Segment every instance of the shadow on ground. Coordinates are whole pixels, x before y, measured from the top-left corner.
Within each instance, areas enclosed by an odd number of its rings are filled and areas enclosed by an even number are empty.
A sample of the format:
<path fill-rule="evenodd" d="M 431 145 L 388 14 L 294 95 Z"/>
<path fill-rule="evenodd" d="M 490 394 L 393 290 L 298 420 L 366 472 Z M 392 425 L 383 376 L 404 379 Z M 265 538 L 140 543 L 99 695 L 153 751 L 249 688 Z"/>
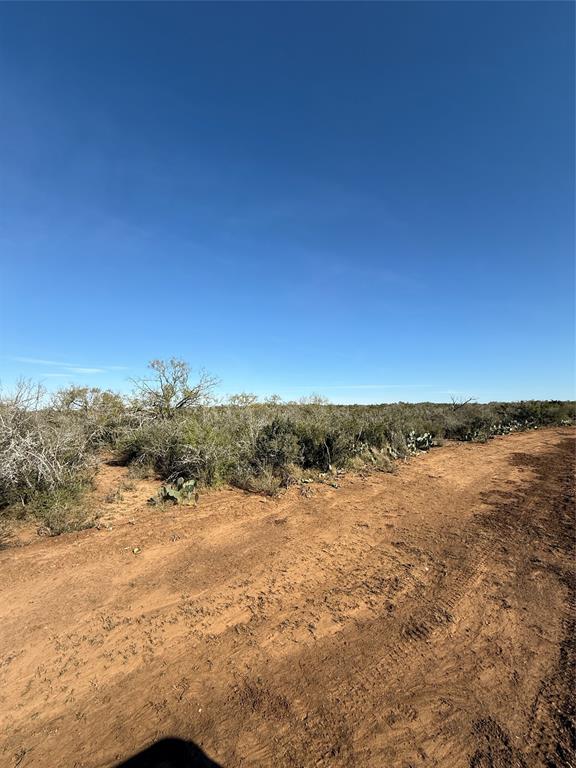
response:
<path fill-rule="evenodd" d="M 218 764 L 207 757 L 203 751 L 192 742 L 176 738 L 168 738 L 159 741 L 116 766 L 116 768 L 222 768 Z"/>

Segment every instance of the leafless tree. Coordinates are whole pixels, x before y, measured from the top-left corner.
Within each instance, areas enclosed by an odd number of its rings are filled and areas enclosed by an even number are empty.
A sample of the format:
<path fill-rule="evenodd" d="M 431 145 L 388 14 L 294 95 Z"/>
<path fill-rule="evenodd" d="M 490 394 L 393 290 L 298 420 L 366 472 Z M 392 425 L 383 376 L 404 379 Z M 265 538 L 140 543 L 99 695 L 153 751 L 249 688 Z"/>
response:
<path fill-rule="evenodd" d="M 235 394 L 229 395 L 227 399 L 227 404 L 231 406 L 246 407 L 252 406 L 258 402 L 258 397 L 256 394 L 244 392 Z"/>
<path fill-rule="evenodd" d="M 456 398 L 455 396 L 451 396 L 452 411 L 458 410 L 471 403 L 475 403 L 478 399 L 474 397 L 462 398 L 464 397 Z"/>
<path fill-rule="evenodd" d="M 191 369 L 185 361 L 172 357 L 169 361 L 159 360 L 152 360 L 148 366 L 152 373 L 150 377 L 146 378 L 133 379 L 136 403 L 154 417 L 164 419 L 170 419 L 183 409 L 208 404 L 212 399 L 212 393 L 219 380 L 202 369 L 196 382 L 191 382 Z"/>

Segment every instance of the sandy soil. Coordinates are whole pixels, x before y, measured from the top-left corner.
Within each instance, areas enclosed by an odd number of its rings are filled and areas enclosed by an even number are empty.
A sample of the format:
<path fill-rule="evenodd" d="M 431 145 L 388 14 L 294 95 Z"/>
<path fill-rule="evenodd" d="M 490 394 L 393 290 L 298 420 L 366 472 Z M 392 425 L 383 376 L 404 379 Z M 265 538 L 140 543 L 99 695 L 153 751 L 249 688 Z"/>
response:
<path fill-rule="evenodd" d="M 276 501 L 225 490 L 204 495 L 196 508 L 156 509 L 144 506 L 150 485 L 131 484 L 111 500 L 114 489 L 127 481 L 120 468 L 106 468 L 100 501 L 107 511 L 102 529 L 48 539 L 0 552 L 0 766 L 83 768 L 114 765 L 167 734 L 195 741 L 220 766 L 301 766 L 525 768 L 574 765 L 574 705 L 569 693 L 574 674 L 573 471 L 575 432 L 566 428 L 517 434 L 482 445 L 448 445 L 400 465 L 397 474 L 342 478 L 340 487 L 306 486 L 306 496 L 295 488 Z"/>

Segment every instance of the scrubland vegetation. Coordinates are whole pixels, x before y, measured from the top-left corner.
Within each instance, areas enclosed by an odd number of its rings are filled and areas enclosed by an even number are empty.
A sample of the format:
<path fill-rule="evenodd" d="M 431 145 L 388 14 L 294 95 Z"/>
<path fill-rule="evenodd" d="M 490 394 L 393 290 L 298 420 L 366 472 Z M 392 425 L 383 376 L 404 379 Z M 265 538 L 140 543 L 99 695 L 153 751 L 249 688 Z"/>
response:
<path fill-rule="evenodd" d="M 39 386 L 22 381 L 14 391 L 0 397 L 0 517 L 4 524 L 16 517 L 36 517 L 47 533 L 53 534 L 91 525 L 93 510 L 87 509 L 85 497 L 101 457 L 130 467 L 134 473 L 167 481 L 195 480 L 199 487 L 229 484 L 248 491 L 270 494 L 304 479 L 329 477 L 334 470 L 370 468 L 391 471 L 395 460 L 431 448 L 446 439 L 483 442 L 497 435 L 544 426 L 573 424 L 576 420 L 575 402 L 537 401 L 480 404 L 469 402 L 335 406 L 315 396 L 299 402 L 284 402 L 275 396 L 263 402 L 249 394 L 232 395 L 224 403 L 212 397 L 216 380 L 204 373 L 193 382 L 188 364 L 178 360 L 151 362 L 149 378 L 133 381 L 133 392 L 128 396 L 89 387 L 70 387 L 49 395 Z"/>

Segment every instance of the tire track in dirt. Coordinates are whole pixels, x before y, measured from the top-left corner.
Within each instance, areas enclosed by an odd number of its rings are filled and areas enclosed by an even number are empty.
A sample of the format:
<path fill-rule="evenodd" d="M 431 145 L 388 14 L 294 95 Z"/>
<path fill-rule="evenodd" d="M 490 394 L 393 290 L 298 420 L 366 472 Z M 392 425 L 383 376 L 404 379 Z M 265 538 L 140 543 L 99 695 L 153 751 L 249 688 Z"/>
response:
<path fill-rule="evenodd" d="M 516 521 L 516 527 L 523 534 L 519 542 L 511 538 L 515 525 L 510 523 L 512 510 L 509 505 L 500 506 L 495 514 L 477 516 L 462 537 L 468 548 L 467 558 L 460 557 L 460 564 L 450 572 L 450 579 L 442 578 L 430 589 L 427 603 L 416 613 L 412 613 L 410 623 L 395 627 L 388 622 L 383 633 L 377 623 L 372 623 L 368 632 L 366 626 L 358 630 L 358 635 L 370 635 L 372 642 L 387 652 L 375 662 L 348 669 L 349 678 L 343 679 L 339 686 L 332 687 L 328 706 L 322 708 L 315 719 L 306 718 L 304 743 L 314 743 L 320 747 L 321 755 L 315 764 L 351 759 L 350 741 L 341 736 L 350 730 L 349 718 L 343 714 L 339 719 L 325 713 L 342 711 L 341 701 L 346 701 L 346 711 L 374 712 L 374 690 L 381 689 L 382 683 L 414 653 L 411 645 L 416 642 L 430 643 L 432 635 L 442 632 L 453 620 L 452 612 L 467 593 L 479 585 L 487 568 L 488 563 L 501 542 L 503 532 L 507 537 L 504 552 L 515 546 L 530 545 L 523 540 L 535 533 L 528 520 Z M 472 725 L 471 732 L 461 732 L 461 740 L 452 743 L 449 755 L 445 753 L 439 765 L 462 765 L 469 744 L 475 741 L 481 744 L 471 756 L 469 765 L 521 766 L 526 764 L 521 751 L 510 743 L 509 736 L 493 717 L 477 719 Z M 514 499 L 518 505 L 534 494 L 540 505 L 549 500 L 541 493 L 536 495 L 531 485 Z M 535 749 L 533 756 L 537 764 L 555 765 L 542 749 Z M 283 747 L 283 758 L 287 759 L 294 750 L 293 741 L 294 718 L 292 718 L 290 744 Z M 564 523 L 561 532 L 561 540 L 564 546 L 570 541 Z M 572 446 L 569 442 L 564 448 L 571 459 Z M 543 540 L 550 540 L 550 535 L 545 533 Z M 274 746 L 278 757 L 279 743 Z M 341 647 L 336 655 L 345 650 Z"/>

